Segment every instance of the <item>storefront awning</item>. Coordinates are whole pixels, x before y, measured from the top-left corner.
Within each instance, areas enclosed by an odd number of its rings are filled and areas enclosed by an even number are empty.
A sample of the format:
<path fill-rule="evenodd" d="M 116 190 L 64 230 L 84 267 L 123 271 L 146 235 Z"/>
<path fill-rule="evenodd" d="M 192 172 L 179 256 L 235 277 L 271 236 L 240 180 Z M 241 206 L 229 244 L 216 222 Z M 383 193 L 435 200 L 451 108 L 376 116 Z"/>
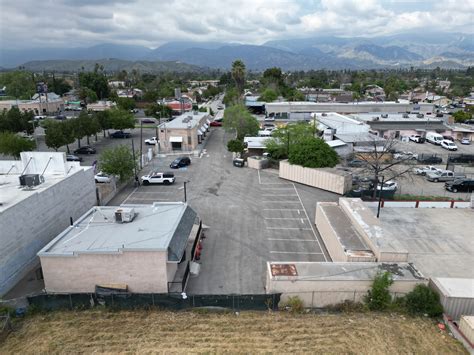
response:
<path fill-rule="evenodd" d="M 204 124 L 203 128 L 204 126 L 204 129 L 208 130 L 207 129 L 209 128 L 208 124 Z"/>
<path fill-rule="evenodd" d="M 210 124 L 212 122 L 208 119 L 206 120 L 207 124 Z"/>
<path fill-rule="evenodd" d="M 202 129 L 204 128 L 201 128 L 197 130 L 198 134 L 199 135 L 203 135 L 205 130 Z"/>
<path fill-rule="evenodd" d="M 170 137 L 169 141 L 173 143 L 174 142 L 179 143 L 177 142 L 182 143 L 183 141 L 183 137 L 179 136 L 170 136 Z"/>

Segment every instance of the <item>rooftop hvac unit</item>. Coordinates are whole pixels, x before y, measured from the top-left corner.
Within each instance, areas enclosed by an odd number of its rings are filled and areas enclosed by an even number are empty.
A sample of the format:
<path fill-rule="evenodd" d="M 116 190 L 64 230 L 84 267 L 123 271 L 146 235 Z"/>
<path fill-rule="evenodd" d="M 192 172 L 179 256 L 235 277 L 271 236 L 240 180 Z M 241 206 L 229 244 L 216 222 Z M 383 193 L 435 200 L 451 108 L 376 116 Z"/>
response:
<path fill-rule="evenodd" d="M 135 216 L 135 210 L 132 208 L 120 208 L 115 211 L 115 221 L 119 223 L 127 223 L 132 222 Z"/>
<path fill-rule="evenodd" d="M 44 177 L 38 174 L 24 174 L 19 177 L 20 185 L 30 187 L 37 186 L 44 182 Z"/>

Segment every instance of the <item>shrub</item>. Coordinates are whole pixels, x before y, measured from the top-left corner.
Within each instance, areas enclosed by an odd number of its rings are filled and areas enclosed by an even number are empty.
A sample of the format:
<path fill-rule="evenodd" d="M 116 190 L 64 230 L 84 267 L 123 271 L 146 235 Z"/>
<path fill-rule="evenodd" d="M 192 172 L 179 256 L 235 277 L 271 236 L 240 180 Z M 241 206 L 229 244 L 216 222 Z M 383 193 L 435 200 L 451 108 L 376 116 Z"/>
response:
<path fill-rule="evenodd" d="M 244 151 L 245 147 L 242 141 L 237 139 L 232 139 L 234 140 L 230 140 L 227 144 L 227 148 L 230 152 L 241 153 Z"/>
<path fill-rule="evenodd" d="M 289 156 L 289 163 L 304 166 L 302 167 L 316 168 L 333 167 L 338 163 L 339 159 L 337 153 L 325 142 L 322 139 L 310 137 L 302 138 L 299 143 L 290 147 Z"/>
<path fill-rule="evenodd" d="M 366 297 L 366 302 L 370 310 L 374 311 L 379 311 L 387 309 L 391 303 L 391 296 L 389 290 L 389 288 L 393 281 L 389 272 L 385 272 L 383 273 L 378 273 L 375 277 L 373 282 L 372 289 L 368 291 L 368 295 Z"/>
<path fill-rule="evenodd" d="M 287 301 L 284 303 L 283 308 L 287 309 L 288 310 L 292 313 L 302 313 L 304 310 L 304 305 L 302 300 L 297 296 L 292 296 L 294 297 L 289 297 Z"/>
<path fill-rule="evenodd" d="M 409 313 L 414 314 L 427 314 L 431 317 L 435 317 L 441 315 L 443 311 L 443 307 L 440 303 L 439 295 L 434 291 L 425 285 L 417 285 L 414 290 L 407 294 L 405 298 L 405 305 Z"/>

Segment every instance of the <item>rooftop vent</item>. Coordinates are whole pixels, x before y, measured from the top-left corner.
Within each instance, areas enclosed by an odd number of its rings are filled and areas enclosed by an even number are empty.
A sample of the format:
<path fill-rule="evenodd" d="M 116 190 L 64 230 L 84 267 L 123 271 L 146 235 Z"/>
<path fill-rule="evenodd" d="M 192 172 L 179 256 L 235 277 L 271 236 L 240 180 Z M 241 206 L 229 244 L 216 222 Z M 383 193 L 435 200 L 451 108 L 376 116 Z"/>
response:
<path fill-rule="evenodd" d="M 373 121 L 379 121 L 380 118 L 377 116 L 375 117 L 373 117 Z"/>
<path fill-rule="evenodd" d="M 115 221 L 118 223 L 127 223 L 132 222 L 136 215 L 135 212 L 134 208 L 118 208 L 115 212 Z"/>
<path fill-rule="evenodd" d="M 381 114 L 381 117 L 384 118 L 388 118 L 388 114 L 384 113 L 386 114 Z"/>
<path fill-rule="evenodd" d="M 44 177 L 39 175 L 40 174 L 24 174 L 19 177 L 20 185 L 30 187 L 37 186 L 44 182 Z"/>

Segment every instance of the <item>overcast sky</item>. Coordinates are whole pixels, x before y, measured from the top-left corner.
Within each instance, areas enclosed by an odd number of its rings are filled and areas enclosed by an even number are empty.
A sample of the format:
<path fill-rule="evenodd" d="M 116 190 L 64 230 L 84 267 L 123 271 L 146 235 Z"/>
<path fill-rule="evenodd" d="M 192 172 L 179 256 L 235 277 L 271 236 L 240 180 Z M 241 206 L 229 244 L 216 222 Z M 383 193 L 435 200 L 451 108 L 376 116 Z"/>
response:
<path fill-rule="evenodd" d="M 207 41 L 220 41 L 259 44 L 272 39 L 285 39 L 318 35 L 368 36 L 414 31 L 438 31 L 474 33 L 474 0 L 428 0 L 424 1 L 398 0 L 375 1 L 371 0 L 240 0 L 80 0 L 0 0 L 0 48 L 60 47 L 88 46 L 100 43 L 136 44 L 154 48 L 166 42 L 180 40 Z"/>

